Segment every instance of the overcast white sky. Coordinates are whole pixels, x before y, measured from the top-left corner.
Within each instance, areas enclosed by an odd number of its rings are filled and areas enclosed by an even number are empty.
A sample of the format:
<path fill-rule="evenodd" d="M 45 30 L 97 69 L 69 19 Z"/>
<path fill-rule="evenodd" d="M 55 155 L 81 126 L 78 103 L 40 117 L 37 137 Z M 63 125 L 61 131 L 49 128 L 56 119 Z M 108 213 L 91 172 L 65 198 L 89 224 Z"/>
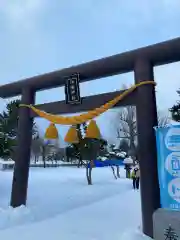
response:
<path fill-rule="evenodd" d="M 0 84 L 4 84 L 24 78 L 74 65 L 107 56 L 177 37 L 180 35 L 180 0 L 107 0 L 73 0 L 69 1 L 63 0 L 8 0 L 0 0 L 0 34 L 1 38 L 0 53 Z M 157 83 L 157 104 L 159 109 L 166 111 L 173 105 L 178 98 L 176 91 L 180 86 L 180 63 L 155 68 L 155 79 Z M 133 82 L 133 74 L 132 73 L 82 84 L 81 85 L 81 95 L 86 95 L 95 94 L 120 89 L 123 84 L 128 85 Z M 63 89 L 55 89 L 57 90 L 45 91 L 37 94 L 37 103 L 49 102 L 64 99 L 64 93 Z M 115 114 L 113 109 L 110 113 L 106 113 L 98 119 L 103 135 L 109 136 L 111 131 L 112 120 Z M 37 120 L 43 132 L 48 123 L 45 120 Z M 60 135 L 63 137 L 66 131 L 67 127 L 60 127 Z M 7 101 L 1 100 L 1 109 Z"/>

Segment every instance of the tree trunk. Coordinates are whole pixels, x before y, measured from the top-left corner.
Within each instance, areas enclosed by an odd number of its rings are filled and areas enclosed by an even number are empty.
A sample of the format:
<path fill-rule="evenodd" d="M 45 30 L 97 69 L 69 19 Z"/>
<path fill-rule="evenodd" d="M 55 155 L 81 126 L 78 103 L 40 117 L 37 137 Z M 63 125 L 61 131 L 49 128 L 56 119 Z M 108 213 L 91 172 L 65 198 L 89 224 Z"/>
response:
<path fill-rule="evenodd" d="M 117 179 L 114 168 L 112 165 L 111 167 L 113 174 L 114 178 Z"/>
<path fill-rule="evenodd" d="M 57 166 L 57 160 L 56 158 L 55 162 L 56 168 Z"/>
<path fill-rule="evenodd" d="M 46 163 L 44 159 L 43 160 L 43 167 L 46 168 Z"/>
<path fill-rule="evenodd" d="M 88 185 L 92 185 L 92 175 L 91 177 L 92 169 L 90 165 L 89 168 L 87 163 L 86 170 L 86 176 Z"/>
<path fill-rule="evenodd" d="M 92 169 L 94 165 L 94 161 L 92 159 L 89 163 L 89 165 L 87 162 L 86 169 L 86 174 L 88 185 L 92 185 Z"/>
<path fill-rule="evenodd" d="M 46 162 L 44 154 L 43 154 L 42 158 L 43 162 L 43 167 L 46 168 Z"/>
<path fill-rule="evenodd" d="M 92 185 L 92 167 L 90 163 L 89 174 L 89 185 Z"/>
<path fill-rule="evenodd" d="M 119 166 L 115 166 L 117 167 L 117 178 L 120 178 L 120 173 Z"/>
<path fill-rule="evenodd" d="M 86 175 L 88 186 L 89 184 L 89 173 L 88 175 L 89 168 L 87 163 L 86 168 Z"/>
<path fill-rule="evenodd" d="M 79 160 L 78 159 L 77 168 L 80 168 Z"/>
<path fill-rule="evenodd" d="M 81 162 L 81 158 L 80 160 L 79 158 L 77 167 L 80 168 Z"/>
<path fill-rule="evenodd" d="M 83 163 L 82 159 L 81 154 L 79 155 L 78 166 L 77 165 L 78 168 L 82 167 Z"/>

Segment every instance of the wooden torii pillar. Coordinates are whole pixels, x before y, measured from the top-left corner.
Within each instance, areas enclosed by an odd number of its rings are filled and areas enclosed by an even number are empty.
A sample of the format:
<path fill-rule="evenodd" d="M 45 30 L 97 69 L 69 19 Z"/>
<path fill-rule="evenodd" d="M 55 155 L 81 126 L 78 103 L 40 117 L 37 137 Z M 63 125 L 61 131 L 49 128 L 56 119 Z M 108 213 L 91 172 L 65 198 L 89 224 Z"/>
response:
<path fill-rule="evenodd" d="M 22 103 L 27 104 L 34 104 L 36 91 L 48 89 L 65 85 L 65 77 L 69 76 L 75 73 L 79 73 L 80 77 L 80 82 L 88 81 L 96 79 L 134 71 L 135 75 L 135 82 L 154 80 L 153 67 L 169 63 L 180 61 L 180 37 L 172 40 L 112 56 L 98 60 L 46 74 L 0 86 L 0 97 L 5 98 L 13 97 L 22 94 Z M 129 105 L 137 105 L 137 122 L 138 132 L 139 154 L 141 173 L 141 195 L 142 215 L 143 231 L 147 236 L 153 237 L 153 227 L 152 216 L 155 210 L 160 207 L 159 188 L 157 170 L 157 162 L 155 136 L 153 127 L 157 125 L 157 116 L 154 85 L 146 85 L 139 88 L 116 106 Z M 21 108 L 19 118 L 18 147 L 15 162 L 11 200 L 11 206 L 16 207 L 26 203 L 28 182 L 29 165 L 30 161 L 30 146 L 32 134 L 32 118 L 36 116 L 30 110 L 25 108 Z M 91 110 L 103 104 L 118 95 L 121 92 L 116 92 L 86 97 L 82 99 L 82 105 L 74 106 L 69 106 L 63 101 L 38 105 L 37 107 L 45 111 L 55 114 L 61 114 L 72 113 Z"/>
<path fill-rule="evenodd" d="M 32 136 L 33 118 L 31 117 L 31 113 L 30 109 L 26 108 L 20 108 L 19 111 L 18 133 L 18 143 L 16 152 L 16 156 L 14 170 L 13 180 L 12 185 L 11 202 L 11 206 L 13 207 L 17 207 L 21 205 L 26 205 L 28 182 L 29 169 L 31 153 L 31 142 Z M 29 88 L 23 88 L 22 93 L 21 102 L 25 104 L 34 104 L 35 102 L 35 93 Z"/>
<path fill-rule="evenodd" d="M 147 235 L 153 237 L 152 228 L 152 214 L 154 210 L 160 208 L 160 191 L 158 182 L 157 161 L 156 138 L 155 140 L 154 126 L 158 126 L 157 117 L 156 102 L 155 93 L 155 89 L 154 85 L 145 85 L 137 89 L 137 103 L 136 107 L 137 115 L 138 146 L 138 156 L 141 174 L 140 180 L 141 188 L 141 204 L 142 212 L 143 232 Z M 141 58 L 136 60 L 134 72 L 135 76 L 135 83 L 139 83 L 142 81 L 154 80 L 153 67 L 151 63 L 145 58 Z"/>

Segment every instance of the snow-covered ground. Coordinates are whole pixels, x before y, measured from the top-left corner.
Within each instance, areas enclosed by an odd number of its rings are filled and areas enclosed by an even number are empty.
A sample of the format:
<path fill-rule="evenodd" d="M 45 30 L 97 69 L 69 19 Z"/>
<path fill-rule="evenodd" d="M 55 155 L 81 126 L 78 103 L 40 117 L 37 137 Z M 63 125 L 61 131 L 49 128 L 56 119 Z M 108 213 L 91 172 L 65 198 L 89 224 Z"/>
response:
<path fill-rule="evenodd" d="M 114 179 L 112 172 L 110 168 L 99 168 L 93 169 L 93 186 L 87 186 L 85 175 L 85 169 L 79 169 L 69 167 L 49 168 L 45 169 L 39 168 L 30 170 L 27 207 L 21 207 L 16 209 L 12 209 L 8 206 L 10 195 L 12 180 L 12 171 L 0 172 L 0 239 L 13 240 L 19 240 L 19 238 L 26 240 L 35 240 L 41 238 L 44 240 L 76 239 L 81 240 L 104 240 L 108 239 L 115 240 L 121 239 L 132 240 L 147 239 L 137 231 L 141 223 L 140 199 L 139 192 L 132 190 L 132 181 L 125 179 L 125 174 L 123 169 L 121 169 L 122 178 L 117 180 Z"/>

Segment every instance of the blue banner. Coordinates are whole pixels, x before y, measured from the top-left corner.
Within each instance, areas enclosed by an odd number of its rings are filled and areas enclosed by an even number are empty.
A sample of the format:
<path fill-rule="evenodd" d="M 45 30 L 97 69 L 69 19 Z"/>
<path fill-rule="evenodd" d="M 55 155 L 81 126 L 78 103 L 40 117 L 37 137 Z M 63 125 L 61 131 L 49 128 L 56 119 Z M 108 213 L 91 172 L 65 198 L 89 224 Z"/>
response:
<path fill-rule="evenodd" d="M 123 160 L 125 159 L 119 160 L 121 159 L 117 160 L 119 159 L 109 159 L 104 161 L 98 160 L 94 160 L 94 163 L 95 167 L 100 167 L 115 166 L 124 166 Z M 91 164 L 88 164 L 88 168 L 90 165 Z"/>
<path fill-rule="evenodd" d="M 179 210 L 180 212 L 180 125 L 176 125 L 174 126 L 169 126 L 161 128 L 156 128 L 156 142 L 157 146 L 158 166 L 158 175 L 159 179 L 160 189 L 161 204 L 162 208 L 170 209 L 175 210 Z"/>

